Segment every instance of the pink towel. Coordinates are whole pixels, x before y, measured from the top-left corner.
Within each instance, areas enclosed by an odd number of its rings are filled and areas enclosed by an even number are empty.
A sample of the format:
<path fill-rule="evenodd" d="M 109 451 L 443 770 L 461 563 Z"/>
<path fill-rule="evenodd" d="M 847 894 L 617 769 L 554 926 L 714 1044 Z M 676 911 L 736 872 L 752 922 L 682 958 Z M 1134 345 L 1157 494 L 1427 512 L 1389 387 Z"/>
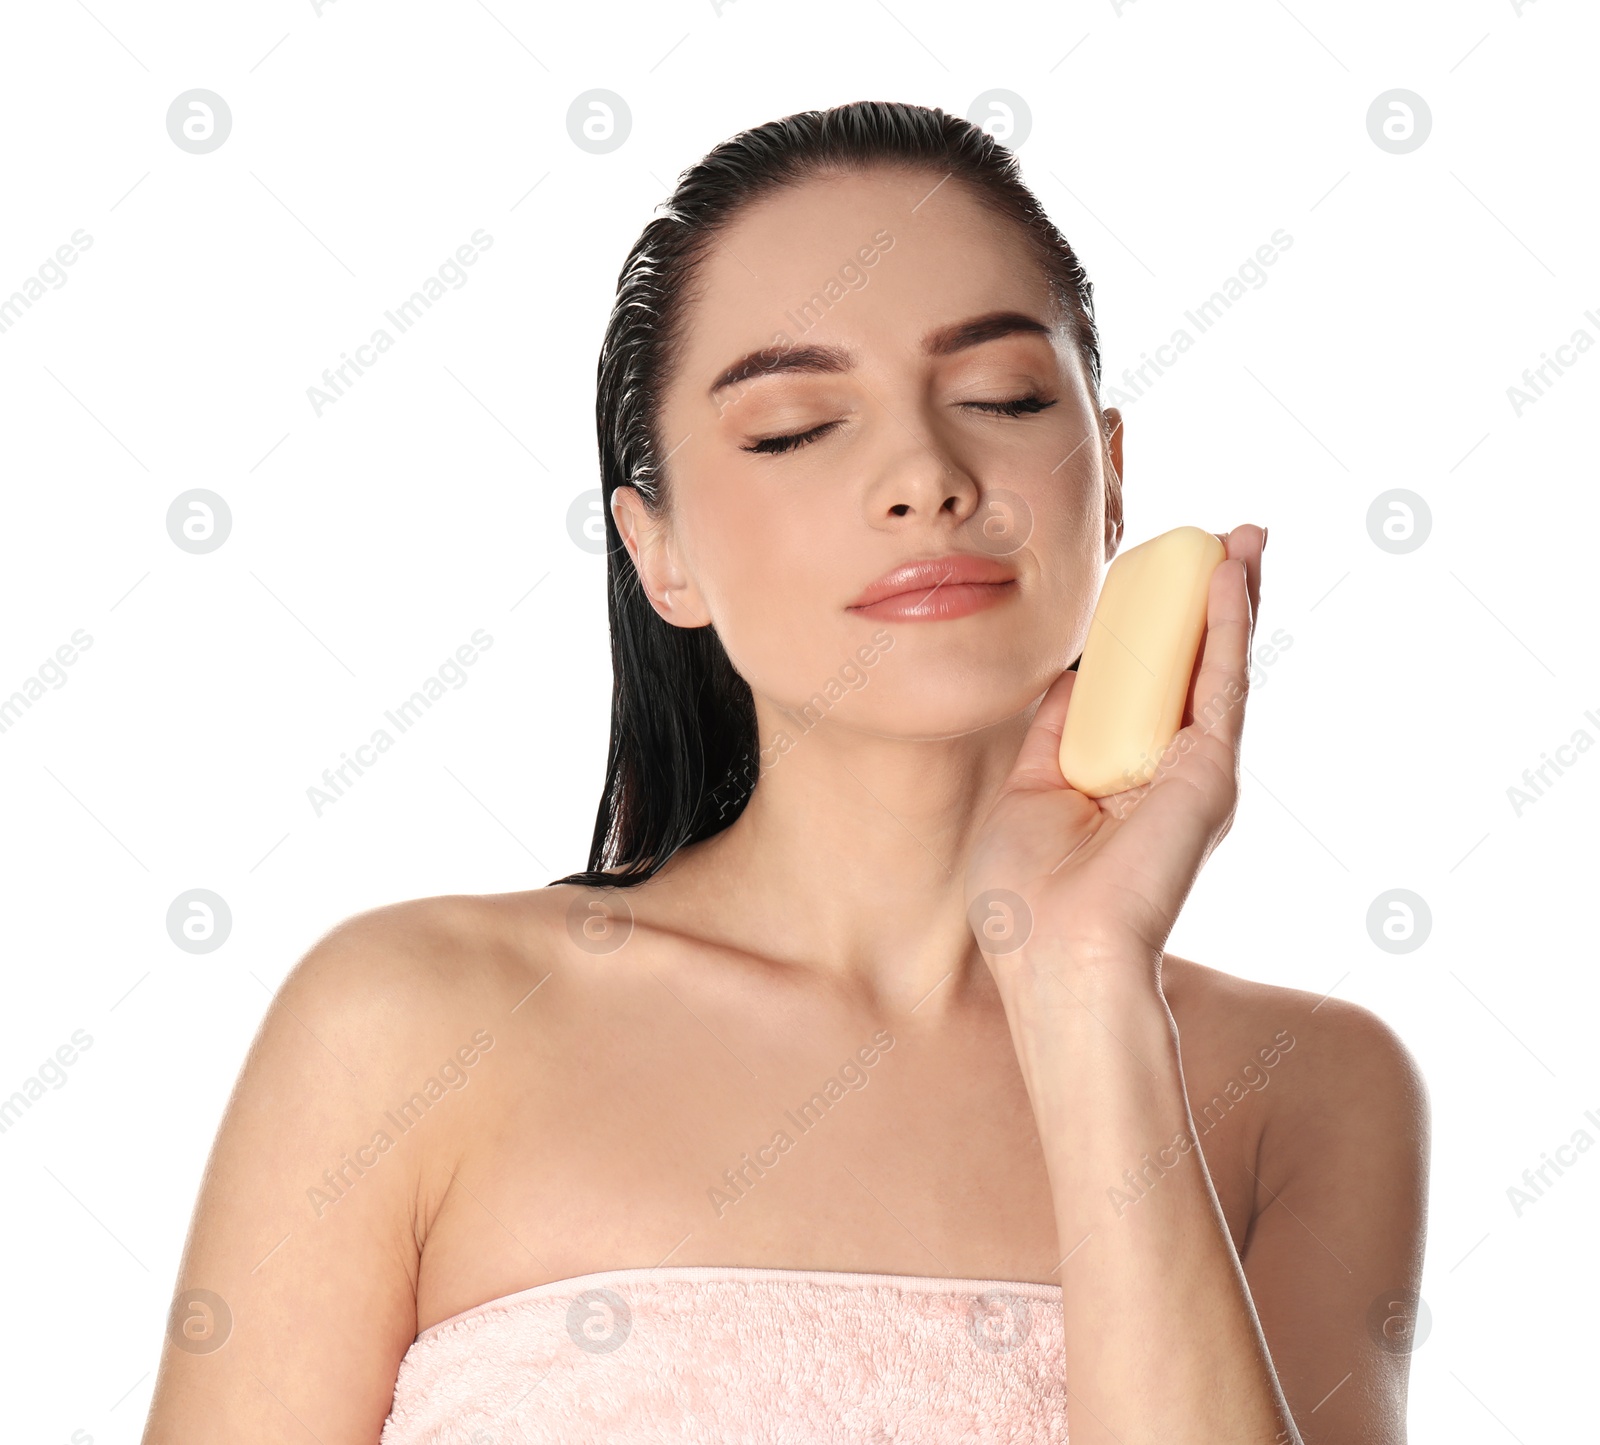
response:
<path fill-rule="evenodd" d="M 836 1441 L 859 1445 L 941 1445 L 973 1441 L 1032 1445 L 1067 1441 L 1060 1286 L 1026 1282 L 715 1266 L 616 1269 L 534 1287 L 465 1311 L 419 1334 L 402 1361 L 380 1445 L 626 1445 L 662 1441 L 731 1445 L 785 1445 Z"/>

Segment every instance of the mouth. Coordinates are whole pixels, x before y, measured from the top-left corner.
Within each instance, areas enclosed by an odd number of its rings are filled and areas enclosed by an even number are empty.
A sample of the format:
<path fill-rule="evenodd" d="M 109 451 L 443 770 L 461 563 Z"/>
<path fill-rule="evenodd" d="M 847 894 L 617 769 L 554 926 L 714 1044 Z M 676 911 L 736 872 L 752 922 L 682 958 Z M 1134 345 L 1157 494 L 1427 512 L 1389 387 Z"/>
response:
<path fill-rule="evenodd" d="M 999 559 L 954 552 L 945 556 L 915 561 L 893 569 L 868 586 L 847 609 L 862 616 L 885 620 L 946 620 L 968 615 L 1013 597 L 1020 588 L 1013 568 Z"/>

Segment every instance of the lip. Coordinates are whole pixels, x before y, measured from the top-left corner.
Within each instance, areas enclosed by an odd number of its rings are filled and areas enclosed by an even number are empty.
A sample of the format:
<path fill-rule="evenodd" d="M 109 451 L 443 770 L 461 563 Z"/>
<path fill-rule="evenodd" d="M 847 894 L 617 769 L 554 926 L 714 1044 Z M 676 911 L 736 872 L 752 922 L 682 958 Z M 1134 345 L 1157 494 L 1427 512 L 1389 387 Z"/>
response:
<path fill-rule="evenodd" d="M 999 559 L 967 553 L 951 553 L 937 557 L 914 560 L 892 569 L 865 588 L 848 609 L 866 616 L 904 620 L 953 618 L 966 615 L 996 603 L 1015 593 L 1017 584 L 1015 569 Z"/>

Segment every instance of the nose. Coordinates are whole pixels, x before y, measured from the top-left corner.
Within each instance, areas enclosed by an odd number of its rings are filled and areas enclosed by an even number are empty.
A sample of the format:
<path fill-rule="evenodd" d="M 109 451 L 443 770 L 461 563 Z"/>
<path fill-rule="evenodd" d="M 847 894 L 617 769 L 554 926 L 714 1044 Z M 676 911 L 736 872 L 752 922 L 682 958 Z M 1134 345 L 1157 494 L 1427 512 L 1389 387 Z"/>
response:
<path fill-rule="evenodd" d="M 881 528 L 897 528 L 911 519 L 925 523 L 942 514 L 956 524 L 964 522 L 978 509 L 981 493 L 977 480 L 948 452 L 926 434 L 898 426 L 894 454 L 884 460 L 864 499 L 868 524 Z"/>

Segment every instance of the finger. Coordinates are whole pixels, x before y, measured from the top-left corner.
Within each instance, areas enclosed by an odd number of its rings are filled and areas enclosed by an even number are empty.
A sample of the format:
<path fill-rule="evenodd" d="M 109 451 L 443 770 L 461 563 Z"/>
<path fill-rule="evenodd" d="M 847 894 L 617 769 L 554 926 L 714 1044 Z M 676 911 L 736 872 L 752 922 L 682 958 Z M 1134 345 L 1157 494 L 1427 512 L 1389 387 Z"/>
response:
<path fill-rule="evenodd" d="M 1069 701 L 1078 675 L 1076 671 L 1069 670 L 1062 673 L 1046 692 L 1038 706 L 1011 773 L 1002 790 L 1014 789 L 1061 788 L 1067 786 L 1060 770 L 1060 745 Z"/>
<path fill-rule="evenodd" d="M 1217 566 L 1212 575 L 1208 597 L 1207 625 L 1192 691 L 1192 721 L 1202 731 L 1220 738 L 1228 747 L 1237 749 L 1242 733 L 1244 705 L 1248 690 L 1248 661 L 1253 615 L 1245 561 L 1230 556 Z"/>
<path fill-rule="evenodd" d="M 1221 535 L 1228 559 L 1245 561 L 1249 585 L 1250 613 L 1253 627 L 1254 620 L 1259 614 L 1259 604 L 1263 553 L 1266 537 L 1266 529 L 1254 524 L 1248 524 Z"/>

